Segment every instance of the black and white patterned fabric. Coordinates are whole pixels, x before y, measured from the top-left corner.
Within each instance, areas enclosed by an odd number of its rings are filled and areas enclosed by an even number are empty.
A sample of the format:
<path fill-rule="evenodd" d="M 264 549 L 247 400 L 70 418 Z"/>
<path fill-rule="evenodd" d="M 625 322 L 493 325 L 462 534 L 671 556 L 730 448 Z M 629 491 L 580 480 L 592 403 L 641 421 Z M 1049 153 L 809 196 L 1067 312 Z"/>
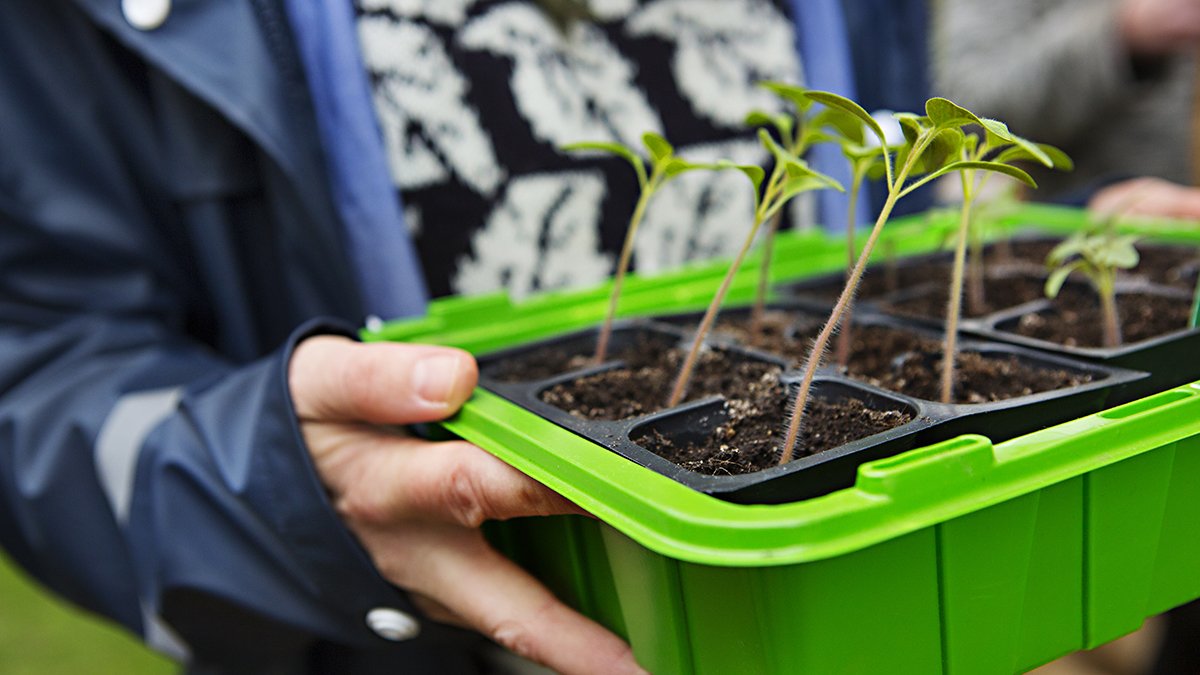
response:
<path fill-rule="evenodd" d="M 780 4 L 771 0 L 588 0 L 592 18 L 560 29 L 535 2 L 524 0 L 355 0 L 360 39 L 394 180 L 433 295 L 472 294 L 502 289 L 517 297 L 544 290 L 598 283 L 611 273 L 638 193 L 633 172 L 623 160 L 562 152 L 561 145 L 583 140 L 618 141 L 639 147 L 643 131 L 661 132 L 688 158 L 762 163 L 767 156 L 741 122 L 750 109 L 780 110 L 780 103 L 754 83 L 763 80 L 801 81 L 801 68 L 794 46 L 794 27 Z M 748 182 L 737 172 L 687 174 L 669 184 L 652 202 L 639 233 L 633 264 L 641 271 L 663 270 L 691 260 L 734 253 L 749 228 L 754 199 Z M 802 220 L 803 202 L 793 212 L 793 220 Z"/>

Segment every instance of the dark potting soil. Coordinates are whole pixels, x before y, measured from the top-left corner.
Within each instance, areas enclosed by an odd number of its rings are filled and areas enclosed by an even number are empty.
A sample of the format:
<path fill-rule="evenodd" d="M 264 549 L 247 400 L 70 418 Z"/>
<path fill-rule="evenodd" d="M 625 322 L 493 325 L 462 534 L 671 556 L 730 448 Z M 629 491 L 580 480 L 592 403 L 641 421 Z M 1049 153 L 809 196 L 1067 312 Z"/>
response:
<path fill-rule="evenodd" d="M 707 475 L 737 475 L 766 469 L 777 465 L 786 431 L 788 401 L 779 391 L 779 395 L 755 401 L 730 400 L 725 407 L 730 419 L 716 427 L 703 443 L 679 443 L 653 429 L 633 441 L 685 469 Z M 850 399 L 834 402 L 815 399 L 809 403 L 795 454 L 796 458 L 809 456 L 906 424 L 912 420 L 912 415 L 905 411 L 881 411 L 868 408 L 858 399 Z"/>
<path fill-rule="evenodd" d="M 1102 315 L 1097 297 L 1093 293 L 1088 301 L 1071 304 L 1056 301 L 1050 310 L 1024 315 L 1012 326 L 1001 326 L 1003 330 L 1072 347 L 1100 347 L 1102 343 Z M 1117 295 L 1118 315 L 1122 331 L 1123 344 L 1130 344 L 1187 328 L 1190 317 L 1189 303 L 1173 298 L 1141 293 L 1131 293 Z"/>
<path fill-rule="evenodd" d="M 681 349 L 649 345 L 627 361 L 624 367 L 595 374 L 551 387 L 540 394 L 542 400 L 580 418 L 596 420 L 619 420 L 657 412 L 665 407 L 685 355 Z M 782 368 L 773 364 L 739 358 L 719 349 L 711 349 L 700 353 L 684 400 L 689 401 L 719 394 L 733 400 L 739 399 L 754 400 L 780 388 L 777 378 Z"/>
<path fill-rule="evenodd" d="M 932 262 L 921 264 L 897 264 L 889 266 L 887 262 L 875 263 L 867 269 L 861 281 L 855 297 L 859 299 L 873 299 L 901 290 L 932 282 L 948 284 L 950 277 L 950 269 L 948 265 L 938 262 Z M 842 278 L 827 283 L 798 289 L 798 295 L 836 302 L 845 286 Z"/>
<path fill-rule="evenodd" d="M 573 350 L 558 344 L 542 347 L 531 352 L 504 359 L 488 370 L 487 375 L 496 381 L 509 383 L 518 382 L 531 382 L 550 378 L 562 374 L 596 365 L 594 358 L 595 340 L 578 344 L 583 351 Z M 675 340 L 666 336 L 655 337 L 639 334 L 631 345 L 610 349 L 605 362 L 636 360 L 642 352 L 666 350 Z"/>
<path fill-rule="evenodd" d="M 1127 278 L 1140 278 L 1151 282 L 1189 290 L 1195 289 L 1198 269 L 1200 269 L 1200 250 L 1192 247 L 1155 246 L 1139 245 L 1139 264 L 1136 269 L 1123 275 Z"/>
<path fill-rule="evenodd" d="M 686 469 L 710 475 L 742 474 L 776 465 L 788 416 L 788 393 L 779 381 L 780 368 L 774 364 L 744 359 L 716 348 L 701 354 L 685 400 L 694 400 L 714 395 L 724 395 L 728 420 L 714 430 L 707 444 L 679 444 L 655 430 L 633 440 Z M 649 347 L 630 360 L 628 367 L 592 375 L 548 388 L 541 396 L 542 400 L 581 418 L 596 420 L 619 420 L 663 410 L 684 354 L 682 350 Z M 811 402 L 796 456 L 811 455 L 912 421 L 908 412 L 871 410 L 854 398 L 836 403 L 815 399 Z M 771 325 L 775 325 L 781 313 L 773 313 Z"/>
<path fill-rule="evenodd" d="M 1123 279 L 1140 280 L 1187 289 L 1194 289 L 1200 269 L 1200 249 L 1190 246 L 1176 246 L 1153 244 L 1138 244 L 1139 264 L 1135 269 L 1120 273 Z M 1024 266 L 1031 270 L 1040 268 L 1044 274 L 1046 257 L 1057 244 L 1057 240 L 1034 239 L 1009 241 L 1007 252 L 1003 243 L 999 241 L 988 247 L 985 259 L 989 264 L 1015 264 Z M 1074 278 L 1082 280 L 1082 276 L 1077 274 Z"/>
<path fill-rule="evenodd" d="M 849 364 L 849 375 L 885 389 L 928 400 L 939 400 L 943 347 L 941 342 L 904 331 L 884 327 L 870 326 L 856 329 L 852 339 L 852 354 Z M 966 351 L 959 354 L 953 402 L 975 404 L 997 401 L 1084 384 L 1092 380 L 1091 375 L 1058 369 L 1040 368 L 1024 364 L 1015 356 L 990 356 L 975 352 Z"/>
<path fill-rule="evenodd" d="M 986 265 L 1003 265 L 1016 264 L 1026 266 L 1033 266 L 1044 269 L 1046 258 L 1060 240 L 1039 239 L 1016 239 L 1008 241 L 998 240 L 985 248 L 984 259 Z"/>
<path fill-rule="evenodd" d="M 753 349 L 760 345 L 778 345 L 787 343 L 793 334 L 799 332 L 817 334 L 827 319 L 827 315 L 803 314 L 789 311 L 767 310 L 763 314 L 759 330 L 757 335 L 752 334 L 748 312 L 719 317 L 713 333 L 719 337 L 737 342 L 739 345 Z"/>
<path fill-rule="evenodd" d="M 972 308 L 965 291 L 962 303 L 962 313 L 964 317 L 976 318 L 1043 298 L 1045 277 L 1022 275 L 990 277 L 986 283 L 984 302 L 981 307 Z M 946 317 L 948 288 L 941 286 L 910 298 L 882 305 L 883 310 L 899 315 L 912 316 L 942 320 Z M 1085 298 L 1085 293 L 1073 293 L 1073 287 L 1067 286 L 1061 292 L 1064 298 Z"/>
<path fill-rule="evenodd" d="M 848 375 L 884 389 L 927 400 L 940 400 L 940 371 L 943 346 L 941 340 L 924 337 L 913 332 L 882 326 L 857 326 L 852 336 Z M 969 351 L 960 353 L 953 403 L 981 403 L 1001 400 L 1083 384 L 1091 380 L 1090 376 L 1070 371 L 1033 367 L 1012 356 L 991 356 Z M 812 341 L 821 327 L 820 322 L 814 325 L 811 315 L 792 315 L 790 323 L 783 319 L 787 314 L 778 311 L 776 321 L 798 326 L 795 332 L 780 332 L 753 345 L 756 349 L 786 357 L 793 367 L 801 367 L 808 356 Z"/>

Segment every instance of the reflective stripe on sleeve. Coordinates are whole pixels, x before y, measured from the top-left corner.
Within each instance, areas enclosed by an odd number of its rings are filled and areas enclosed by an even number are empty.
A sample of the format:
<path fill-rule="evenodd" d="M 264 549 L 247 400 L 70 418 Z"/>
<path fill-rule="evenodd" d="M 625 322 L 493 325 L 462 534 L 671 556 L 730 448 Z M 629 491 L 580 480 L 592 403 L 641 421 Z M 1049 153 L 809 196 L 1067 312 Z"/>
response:
<path fill-rule="evenodd" d="M 182 395 L 181 388 L 176 387 L 128 394 L 119 400 L 101 428 L 95 447 L 95 457 L 97 472 L 118 523 L 124 525 L 128 519 L 138 455 L 148 434 L 164 419 L 174 411 Z"/>

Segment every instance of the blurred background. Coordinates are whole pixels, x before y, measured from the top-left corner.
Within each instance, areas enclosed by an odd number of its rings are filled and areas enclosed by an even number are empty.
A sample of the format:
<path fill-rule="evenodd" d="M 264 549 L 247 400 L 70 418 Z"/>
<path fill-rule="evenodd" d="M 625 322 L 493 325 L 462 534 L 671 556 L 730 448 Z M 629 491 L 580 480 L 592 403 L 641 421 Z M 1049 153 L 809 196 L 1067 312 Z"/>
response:
<path fill-rule="evenodd" d="M 7 557 L 0 553 L 0 672 L 4 675 L 52 675 L 60 673 L 87 673 L 91 675 L 157 675 L 179 672 L 179 666 L 141 646 L 141 641 L 114 624 L 96 619 L 44 592 L 15 567 Z"/>

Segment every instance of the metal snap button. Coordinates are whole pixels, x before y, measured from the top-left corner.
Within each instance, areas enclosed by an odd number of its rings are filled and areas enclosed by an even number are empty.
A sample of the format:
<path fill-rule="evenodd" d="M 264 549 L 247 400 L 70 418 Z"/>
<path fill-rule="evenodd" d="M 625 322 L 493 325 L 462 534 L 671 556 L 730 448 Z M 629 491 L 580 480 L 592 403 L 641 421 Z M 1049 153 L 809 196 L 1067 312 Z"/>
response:
<path fill-rule="evenodd" d="M 147 31 L 153 30 L 161 26 L 166 20 L 169 15 L 171 7 L 171 0 L 122 0 L 121 6 L 124 17 L 129 24 L 138 30 Z"/>

